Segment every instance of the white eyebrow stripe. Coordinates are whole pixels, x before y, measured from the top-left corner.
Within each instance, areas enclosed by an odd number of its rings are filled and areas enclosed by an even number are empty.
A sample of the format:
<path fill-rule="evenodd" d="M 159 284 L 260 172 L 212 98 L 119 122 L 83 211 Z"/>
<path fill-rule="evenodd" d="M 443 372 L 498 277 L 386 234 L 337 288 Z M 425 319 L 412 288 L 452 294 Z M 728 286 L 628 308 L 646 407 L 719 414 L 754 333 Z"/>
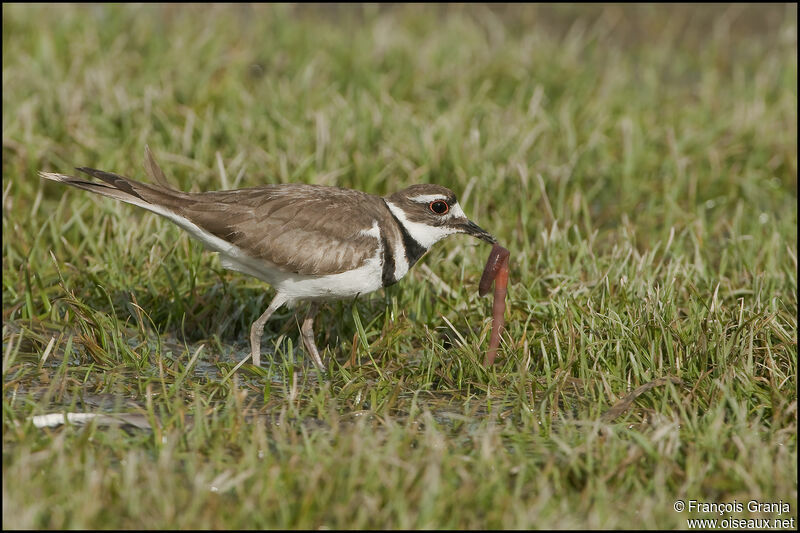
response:
<path fill-rule="evenodd" d="M 408 198 L 412 201 L 417 202 L 426 202 L 424 203 L 440 200 L 447 201 L 447 195 L 437 194 L 429 194 L 427 195 L 420 195 L 413 197 Z"/>
<path fill-rule="evenodd" d="M 428 195 L 420 195 L 408 198 L 414 202 L 428 203 L 439 200 L 444 201 L 448 204 L 449 211 L 442 218 L 467 218 L 465 214 L 457 201 L 451 205 L 449 204 L 447 196 L 438 194 L 432 194 Z"/>

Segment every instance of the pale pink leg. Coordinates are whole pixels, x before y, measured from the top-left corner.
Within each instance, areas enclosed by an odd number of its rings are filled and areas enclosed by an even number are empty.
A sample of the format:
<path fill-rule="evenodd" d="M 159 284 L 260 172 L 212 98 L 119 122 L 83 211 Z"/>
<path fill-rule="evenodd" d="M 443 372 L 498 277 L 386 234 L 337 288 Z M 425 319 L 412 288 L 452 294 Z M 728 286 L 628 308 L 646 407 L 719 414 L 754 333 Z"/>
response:
<path fill-rule="evenodd" d="M 314 364 L 320 370 L 324 372 L 325 368 L 314 340 L 313 321 L 319 309 L 319 304 L 316 302 L 312 302 L 310 306 L 301 328 L 301 334 L 305 348 L 311 357 Z"/>
<path fill-rule="evenodd" d="M 251 354 L 241 362 L 247 361 L 247 358 L 252 357 L 252 361 L 255 366 L 260 366 L 261 339 L 264 327 L 266 322 L 274 312 L 276 310 L 285 303 L 286 298 L 279 293 L 274 298 L 269 306 L 259 318 L 252 324 L 250 334 Z"/>

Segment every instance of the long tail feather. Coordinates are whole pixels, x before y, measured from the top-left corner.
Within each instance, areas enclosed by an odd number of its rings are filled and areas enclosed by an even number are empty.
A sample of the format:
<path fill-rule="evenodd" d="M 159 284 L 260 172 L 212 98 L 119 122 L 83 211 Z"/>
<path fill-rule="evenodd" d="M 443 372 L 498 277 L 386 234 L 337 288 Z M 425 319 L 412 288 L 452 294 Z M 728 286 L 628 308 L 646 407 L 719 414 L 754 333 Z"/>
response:
<path fill-rule="evenodd" d="M 39 173 L 42 178 L 60 182 L 68 185 L 139 206 L 158 212 L 165 210 L 170 211 L 189 195 L 171 188 L 166 180 L 163 172 L 155 161 L 148 147 L 145 148 L 145 167 L 148 173 L 158 184 L 152 184 L 144 183 L 113 173 L 87 167 L 78 167 L 77 170 L 102 181 L 101 183 L 84 180 L 58 173 L 44 172 Z M 150 209 L 155 206 L 159 209 Z"/>
<path fill-rule="evenodd" d="M 101 183 L 83 180 L 59 173 L 43 172 L 39 172 L 40 177 L 53 181 L 60 182 L 71 186 L 125 202 L 140 205 L 148 202 L 129 186 L 124 189 L 111 182 Z M 78 169 L 84 171 L 92 169 L 90 169 Z"/>

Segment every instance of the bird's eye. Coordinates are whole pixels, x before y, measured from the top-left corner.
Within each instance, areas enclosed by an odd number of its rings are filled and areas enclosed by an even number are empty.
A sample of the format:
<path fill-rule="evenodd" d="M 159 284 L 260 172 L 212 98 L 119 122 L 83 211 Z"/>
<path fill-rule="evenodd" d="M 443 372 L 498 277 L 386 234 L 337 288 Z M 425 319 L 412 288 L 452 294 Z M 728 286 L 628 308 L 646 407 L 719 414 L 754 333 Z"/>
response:
<path fill-rule="evenodd" d="M 444 215 L 449 211 L 449 207 L 446 202 L 441 200 L 437 200 L 430 203 L 429 205 L 429 209 L 436 214 L 440 215 Z"/>

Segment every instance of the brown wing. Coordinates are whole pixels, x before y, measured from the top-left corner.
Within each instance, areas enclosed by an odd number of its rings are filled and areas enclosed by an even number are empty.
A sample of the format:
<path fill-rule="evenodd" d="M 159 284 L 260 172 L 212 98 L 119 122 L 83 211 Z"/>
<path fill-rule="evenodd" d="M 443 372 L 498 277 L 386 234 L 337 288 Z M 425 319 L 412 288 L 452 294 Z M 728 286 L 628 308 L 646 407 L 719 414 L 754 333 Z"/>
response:
<path fill-rule="evenodd" d="M 363 235 L 361 230 L 369 230 L 374 222 L 387 214 L 381 198 L 361 192 L 333 187 L 299 184 L 271 185 L 239 190 L 198 193 L 187 193 L 170 188 L 151 155 L 147 154 L 148 169 L 160 185 L 143 183 L 112 173 L 89 168 L 77 169 L 103 181 L 98 183 L 52 173 L 42 173 L 43 177 L 147 208 L 147 204 L 160 206 L 186 218 L 201 228 L 245 250 L 254 257 L 264 259 L 287 271 L 307 275 L 322 275 L 339 273 L 359 267 L 374 254 L 377 242 L 373 236 Z"/>
<path fill-rule="evenodd" d="M 255 257 L 269 261 L 287 271 L 305 275 L 322 275 L 339 273 L 359 267 L 374 254 L 377 243 L 375 237 L 362 234 L 362 230 L 369 230 L 382 214 L 383 205 L 379 198 L 362 192 L 332 187 L 297 184 L 285 185 L 273 185 L 239 190 L 209 192 L 187 195 L 179 207 L 173 209 L 203 229 L 239 247 Z"/>

